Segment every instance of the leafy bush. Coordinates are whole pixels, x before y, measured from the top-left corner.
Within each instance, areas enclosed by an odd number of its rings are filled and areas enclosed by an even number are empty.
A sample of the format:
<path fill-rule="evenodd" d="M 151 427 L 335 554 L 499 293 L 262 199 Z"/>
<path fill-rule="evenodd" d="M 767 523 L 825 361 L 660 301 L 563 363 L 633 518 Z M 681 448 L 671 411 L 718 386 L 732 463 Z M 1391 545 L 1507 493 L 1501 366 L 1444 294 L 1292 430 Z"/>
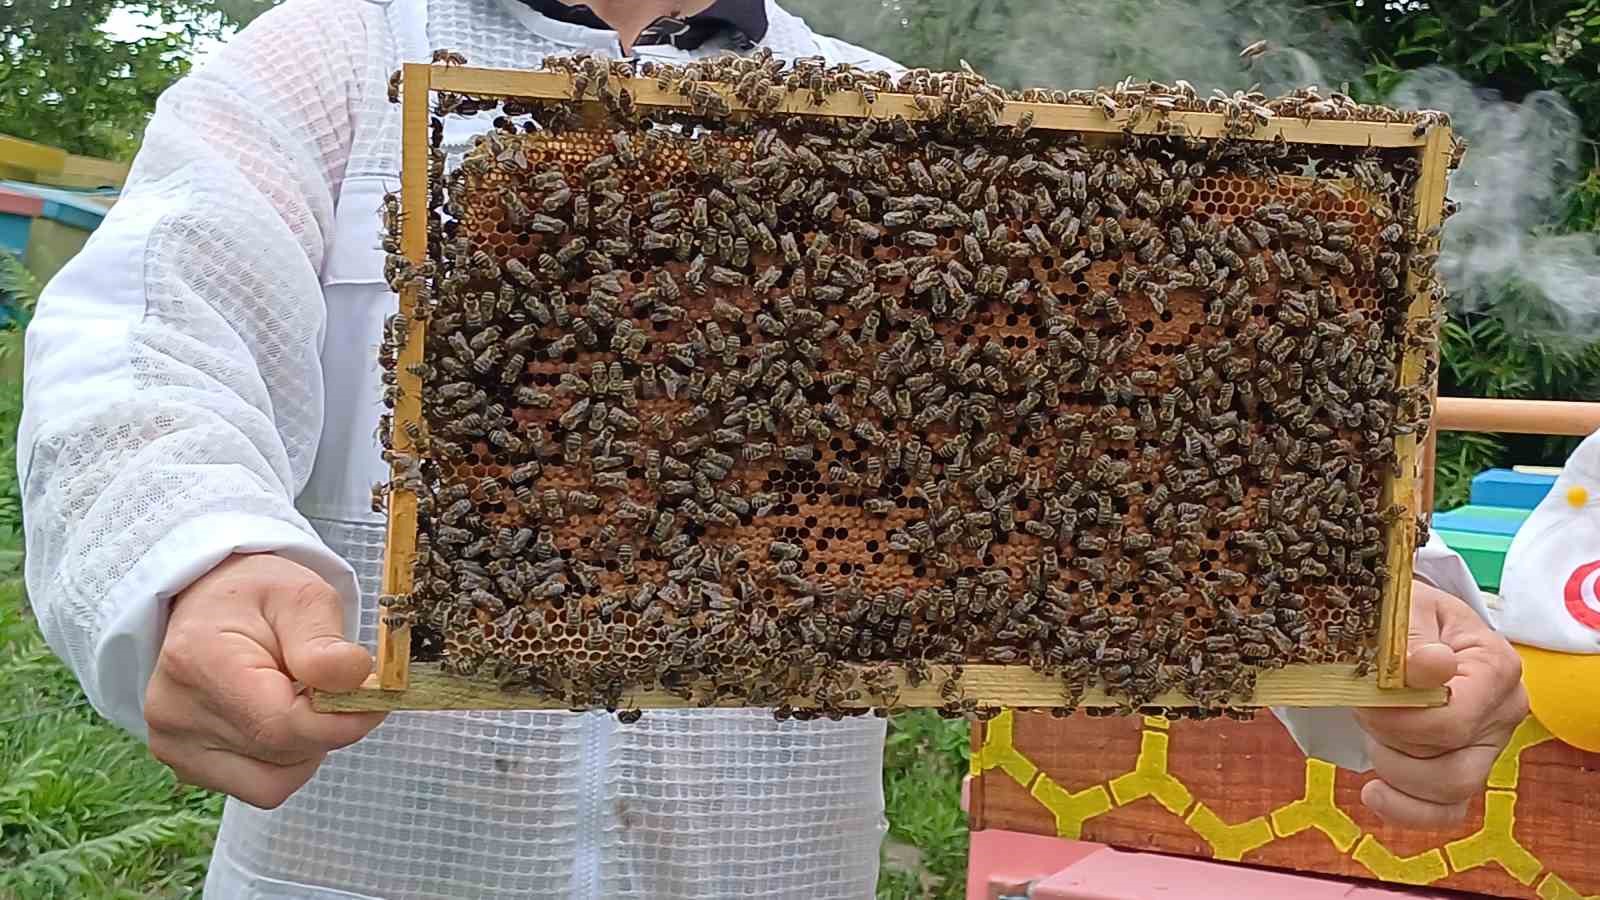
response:
<path fill-rule="evenodd" d="M 1592 142 L 1600 133 L 1600 0 L 1430 4 L 1363 3 L 1347 0 L 1340 13 L 1354 24 L 1368 59 L 1366 86 L 1372 96 L 1383 96 L 1399 82 L 1405 68 L 1443 64 L 1477 85 L 1516 101 L 1538 90 L 1555 90 L 1571 105 L 1583 126 L 1586 154 L 1592 154 Z M 1529 286 L 1511 281 L 1479 312 L 1454 311 L 1444 334 L 1440 390 L 1445 395 L 1527 399 L 1592 400 L 1600 396 L 1600 345 L 1592 334 L 1556 336 L 1542 322 L 1530 320 Z M 1440 509 L 1465 502 L 1470 477 L 1489 465 L 1561 464 L 1577 442 L 1573 439 L 1505 435 L 1441 434 L 1439 445 L 1435 500 Z M 1591 155 L 1584 161 L 1589 170 L 1572 185 L 1560 215 L 1547 225 L 1550 233 L 1593 232 L 1600 221 L 1600 178 Z"/>
<path fill-rule="evenodd" d="M 1578 344 L 1548 342 L 1512 334 L 1503 318 L 1493 315 L 1453 316 L 1444 329 L 1440 392 L 1445 395 L 1525 399 L 1591 400 L 1600 397 L 1600 343 Z M 1465 503 L 1472 476 L 1490 466 L 1535 463 L 1560 465 L 1579 439 L 1538 436 L 1442 433 L 1439 441 L 1436 472 L 1436 505 L 1444 509 Z"/>

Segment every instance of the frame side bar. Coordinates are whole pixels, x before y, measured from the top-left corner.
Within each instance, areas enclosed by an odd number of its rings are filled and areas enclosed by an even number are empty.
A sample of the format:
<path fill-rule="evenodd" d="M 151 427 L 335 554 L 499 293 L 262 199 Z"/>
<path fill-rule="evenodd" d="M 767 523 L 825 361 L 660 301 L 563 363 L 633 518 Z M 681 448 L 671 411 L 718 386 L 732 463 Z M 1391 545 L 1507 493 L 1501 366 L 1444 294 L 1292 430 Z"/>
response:
<path fill-rule="evenodd" d="M 1123 109 L 1110 118 L 1096 107 L 1008 100 L 997 124 L 1011 127 L 1031 113 L 1032 129 L 1103 133 L 1167 134 L 1200 138 L 1219 138 L 1229 135 L 1226 117 L 1222 113 Z M 1262 141 L 1282 139 L 1287 142 L 1387 148 L 1425 146 L 1437 126 L 1418 136 L 1412 123 L 1278 117 L 1239 137 Z M 563 72 L 534 72 L 440 65 L 432 67 L 432 86 L 437 90 L 476 96 L 574 100 L 573 79 Z M 771 114 L 891 119 L 898 115 L 912 121 L 930 118 L 931 112 L 918 107 L 912 94 L 881 93 L 869 104 L 855 90 L 836 93 L 815 104 L 807 91 L 792 91 Z M 634 78 L 620 81 L 638 106 L 690 109 L 690 100 L 678 92 L 662 89 L 654 79 Z M 751 110 L 725 85 L 704 83 L 707 88 L 721 94 L 733 111 Z M 936 114 L 938 101 L 930 105 Z"/>
<path fill-rule="evenodd" d="M 975 763 L 979 758 L 987 739 L 988 723 L 984 721 L 973 721 L 969 729 L 969 746 L 970 758 L 975 764 L 963 782 L 966 794 L 966 811 L 969 831 L 979 831 L 986 827 L 986 772 L 978 770 Z"/>
<path fill-rule="evenodd" d="M 426 261 L 429 151 L 428 141 L 431 65 L 407 64 L 403 67 L 402 106 L 401 249 L 407 259 L 420 268 Z M 412 441 L 403 426 L 408 422 L 422 423 L 420 404 L 420 380 L 409 368 L 422 360 L 426 324 L 413 317 L 418 287 L 414 281 L 401 286 L 398 310 L 410 325 L 406 338 L 398 353 L 396 378 L 398 391 L 392 422 L 392 445 L 399 454 L 413 451 Z M 388 525 L 383 575 L 383 592 L 390 596 L 410 593 L 417 524 L 417 499 L 413 493 L 395 488 L 388 495 Z M 380 608 L 378 630 L 377 681 L 381 690 L 404 691 L 410 683 L 411 633 L 409 624 L 394 622 Z M 398 475 L 399 463 L 392 468 Z"/>
<path fill-rule="evenodd" d="M 1386 567 L 1389 573 L 1382 592 L 1376 665 L 1379 686 L 1387 690 L 1405 688 L 1405 662 L 1408 646 L 1411 586 L 1416 538 L 1415 516 L 1424 506 L 1419 468 L 1424 454 L 1415 433 L 1395 437 L 1395 466 L 1386 474 L 1381 503 L 1395 514 L 1388 526 Z M 1421 152 L 1422 171 L 1417 190 L 1417 219 L 1413 226 L 1420 237 L 1441 223 L 1452 132 L 1445 128 L 1435 128 L 1428 133 L 1428 144 Z M 1420 387 L 1432 398 L 1433 385 L 1422 385 L 1429 348 L 1406 345 L 1398 376 L 1400 387 Z M 1431 296 L 1423 291 L 1425 278 L 1413 271 L 1407 275 L 1411 304 L 1407 311 L 1408 323 L 1432 316 Z M 1437 237 L 1423 239 L 1419 250 L 1426 251 L 1437 245 Z"/>

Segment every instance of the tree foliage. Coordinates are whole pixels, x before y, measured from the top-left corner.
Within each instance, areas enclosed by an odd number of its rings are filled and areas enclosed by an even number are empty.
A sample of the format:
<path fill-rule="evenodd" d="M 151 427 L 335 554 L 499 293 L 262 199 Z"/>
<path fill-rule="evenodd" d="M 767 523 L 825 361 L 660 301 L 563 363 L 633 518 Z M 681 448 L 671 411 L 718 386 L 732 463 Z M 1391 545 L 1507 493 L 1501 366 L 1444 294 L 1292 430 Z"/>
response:
<path fill-rule="evenodd" d="M 131 157 L 159 93 L 190 69 L 190 53 L 199 42 L 219 39 L 271 3 L 246 0 L 7 0 L 0 2 L 0 133 L 31 139 L 81 154 L 117 159 Z M 117 40 L 103 28 L 114 15 L 142 18 L 153 26 L 132 40 Z"/>
<path fill-rule="evenodd" d="M 1600 175 L 1593 149 L 1600 122 L 1600 0 L 1503 0 L 1477 3 L 1416 0 L 1327 0 L 1280 4 L 1235 0 L 899 0 L 841 4 L 821 0 L 789 0 L 786 4 L 816 27 L 871 47 L 907 65 L 950 70 L 962 59 L 1003 83 L 1083 87 L 1135 75 L 1234 88 L 1295 78 L 1296 71 L 1260 72 L 1239 68 L 1235 49 L 1260 37 L 1302 51 L 1325 88 L 1344 83 L 1361 99 L 1383 100 L 1412 69 L 1443 65 L 1477 86 L 1515 102 L 1539 90 L 1554 90 L 1566 100 L 1584 124 L 1586 176 L 1571 187 L 1564 206 L 1543 228 L 1552 233 L 1595 231 L 1600 221 Z M 1489 302 L 1453 312 L 1444 336 L 1440 388 L 1444 395 L 1540 399 L 1591 400 L 1600 395 L 1600 344 L 1587 334 L 1554 339 L 1545 327 L 1528 321 L 1527 285 L 1511 282 Z M 1441 508 L 1464 502 L 1470 477 L 1487 466 L 1562 463 L 1576 440 L 1528 436 L 1443 434 L 1440 439 L 1436 503 Z"/>
<path fill-rule="evenodd" d="M 1366 86 L 1373 96 L 1383 96 L 1410 68 L 1443 64 L 1477 85 L 1514 101 L 1540 90 L 1555 90 L 1571 105 L 1584 126 L 1587 175 L 1570 189 L 1564 210 L 1547 228 L 1553 232 L 1594 232 L 1600 223 L 1600 170 L 1596 170 L 1593 143 L 1600 130 L 1600 1 L 1503 0 L 1495 3 L 1343 3 L 1343 14 L 1351 21 L 1368 56 Z M 1509 284 L 1495 303 L 1472 313 L 1456 313 L 1445 332 L 1439 390 L 1445 395 L 1590 401 L 1600 394 L 1600 345 L 1587 335 L 1568 341 L 1551 341 L 1524 328 L 1519 316 L 1524 285 Z M 1530 436 L 1443 434 L 1440 439 L 1436 502 L 1443 507 L 1465 502 L 1469 478 L 1486 466 L 1519 463 L 1561 464 L 1577 441 Z"/>

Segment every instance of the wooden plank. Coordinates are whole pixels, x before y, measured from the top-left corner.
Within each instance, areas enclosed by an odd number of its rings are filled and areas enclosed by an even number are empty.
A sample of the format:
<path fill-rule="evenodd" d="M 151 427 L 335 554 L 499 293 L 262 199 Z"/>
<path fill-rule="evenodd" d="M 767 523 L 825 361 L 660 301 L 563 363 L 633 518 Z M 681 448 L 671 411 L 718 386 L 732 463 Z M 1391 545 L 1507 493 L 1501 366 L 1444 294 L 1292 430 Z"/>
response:
<path fill-rule="evenodd" d="M 1395 437 L 1396 464 L 1385 475 L 1381 505 L 1395 513 L 1388 527 L 1386 564 L 1390 576 L 1383 586 L 1379 628 L 1377 665 L 1379 686 L 1396 689 L 1405 685 L 1405 664 L 1409 626 L 1411 584 L 1416 537 L 1414 524 L 1419 505 L 1419 469 L 1422 456 L 1415 433 Z M 1414 225 L 1424 252 L 1437 247 L 1437 237 L 1421 238 L 1442 222 L 1445 186 L 1452 139 L 1449 129 L 1436 128 L 1428 136 L 1428 143 L 1421 153 L 1422 171 L 1416 191 L 1417 220 Z M 1430 347 L 1406 344 L 1400 366 L 1399 383 L 1403 388 L 1422 385 Z M 1431 296 L 1426 290 L 1429 279 L 1413 271 L 1408 274 L 1408 291 L 1412 299 L 1407 314 L 1408 321 L 1426 321 L 1433 316 Z M 1434 389 L 1428 384 L 1423 390 L 1431 397 Z"/>
<path fill-rule="evenodd" d="M 1157 114 L 1127 108 L 1108 118 L 1099 108 L 1063 104 L 1008 101 L 999 118 L 999 125 L 1012 126 L 1031 113 L 1034 129 L 1100 133 L 1174 134 L 1200 138 L 1219 138 L 1229 133 L 1222 113 L 1173 111 Z M 1242 137 L 1256 140 L 1368 147 L 1421 147 L 1429 140 L 1428 134 L 1416 135 L 1414 124 L 1312 119 L 1276 118 Z M 476 96 L 551 99 L 574 99 L 571 77 L 565 73 L 503 70 L 472 67 L 438 66 L 433 69 L 433 87 L 437 90 Z M 830 95 L 820 104 L 813 103 L 807 91 L 790 92 L 776 113 L 887 119 L 903 115 L 908 121 L 930 118 L 930 113 L 917 105 L 911 94 L 881 93 L 870 104 L 854 91 Z M 636 78 L 623 81 L 638 106 L 690 108 L 690 99 L 675 91 L 662 90 L 653 79 Z M 722 95 L 736 112 L 750 109 L 724 85 L 707 85 Z M 1433 126 L 1428 133 L 1442 130 Z"/>
<path fill-rule="evenodd" d="M 325 711 L 392 709 L 529 709 L 566 707 L 540 694 L 501 690 L 497 685 L 446 674 L 435 665 L 412 665 L 410 684 L 406 689 L 384 689 L 374 676 L 356 693 L 316 695 L 315 708 Z M 1288 667 L 1259 673 L 1254 695 L 1243 706 L 1374 706 L 1415 707 L 1444 705 L 1448 695 L 1444 690 L 1380 689 L 1372 676 L 1355 677 L 1355 664 L 1336 663 Z M 960 697 L 975 700 L 980 706 L 1043 707 L 1063 705 L 1061 682 L 1023 666 L 975 665 L 963 666 Z M 897 673 L 900 705 L 908 707 L 937 707 L 949 702 L 940 691 L 951 667 L 930 666 L 931 678 L 917 687 L 907 684 L 903 673 Z M 661 690 L 626 696 L 620 708 L 692 708 L 742 704 L 687 699 Z M 1081 702 L 1085 706 L 1116 707 L 1123 701 L 1099 688 L 1090 688 Z M 1151 706 L 1191 706 L 1179 692 L 1171 691 L 1153 698 Z M 810 705 L 804 698 L 790 698 L 791 706 Z M 857 708 L 874 706 L 870 698 L 863 698 Z"/>
<path fill-rule="evenodd" d="M 1431 509 L 1435 474 L 1437 438 L 1439 431 L 1449 431 L 1564 435 L 1585 437 L 1600 430 L 1600 403 L 1589 402 L 1449 397 L 1436 397 L 1433 424 L 1426 441 L 1422 463 L 1423 486 L 1420 495 L 1423 509 Z"/>
<path fill-rule="evenodd" d="M 64 184 L 83 187 L 113 186 L 121 187 L 125 182 L 131 167 L 126 163 L 117 162 L 91 157 L 69 154 L 64 162 L 58 177 Z"/>
<path fill-rule="evenodd" d="M 401 250 L 418 267 L 426 261 L 427 247 L 429 83 L 432 67 L 408 63 L 403 70 L 401 203 L 403 212 Z M 398 399 L 394 408 L 392 444 L 397 452 L 410 453 L 413 444 L 403 425 L 413 422 L 425 427 L 420 405 L 421 381 L 409 368 L 422 361 L 426 324 L 413 316 L 418 286 L 413 281 L 400 290 L 399 309 L 411 328 L 398 354 L 397 369 Z M 395 488 L 388 497 L 388 523 L 382 592 L 390 596 L 410 593 L 417 528 L 417 499 L 412 492 Z M 411 633 L 409 624 L 394 623 L 380 611 L 376 681 L 385 690 L 404 690 L 409 684 L 411 660 Z M 393 469 L 397 475 L 401 467 L 397 462 Z"/>
<path fill-rule="evenodd" d="M 1556 435 L 1587 436 L 1600 429 L 1600 402 L 1583 402 L 1440 397 L 1435 412 L 1435 428 L 1444 431 L 1459 431 Z"/>
<path fill-rule="evenodd" d="M 1247 723 L 1225 720 L 1152 724 L 1137 719 L 1077 716 L 1062 720 L 1039 714 L 1017 714 L 1002 728 L 1010 753 L 984 756 L 1010 766 L 990 765 L 974 781 L 983 782 L 984 807 L 972 813 L 992 828 L 1058 836 L 1062 824 L 1081 829 L 1068 836 L 1130 848 L 1211 858 L 1231 858 L 1230 849 L 1249 864 L 1361 878 L 1412 876 L 1434 887 L 1521 898 L 1582 897 L 1600 892 L 1600 861 L 1586 841 L 1600 826 L 1600 811 L 1589 801 L 1600 788 L 1600 758 L 1553 740 L 1531 719 L 1525 722 L 1461 825 L 1435 831 L 1386 826 L 1360 804 L 1360 789 L 1370 776 L 1307 760 L 1277 720 L 1264 714 Z M 1575 893 L 1554 893 L 1555 878 Z M 1017 774 L 1027 775 L 1032 790 L 1017 782 Z M 1074 805 L 1061 802 L 1069 794 L 1082 798 Z M 1072 811 L 1092 813 L 1078 822 Z M 1108 802 L 1095 806 L 1100 791 Z"/>
<path fill-rule="evenodd" d="M 1437 447 L 1438 429 L 1430 424 L 1425 437 L 1418 448 L 1419 462 L 1419 472 L 1416 495 L 1416 509 L 1419 515 L 1431 516 L 1434 504 L 1435 480 L 1435 472 L 1437 461 Z M 1435 418 L 1439 397 L 1437 376 L 1432 381 L 1429 394 L 1429 409 Z M 1442 359 L 1442 335 L 1437 352 Z"/>
<path fill-rule="evenodd" d="M 0 165 L 32 173 L 51 175 L 61 173 L 69 155 L 63 150 L 36 142 L 0 134 Z"/>

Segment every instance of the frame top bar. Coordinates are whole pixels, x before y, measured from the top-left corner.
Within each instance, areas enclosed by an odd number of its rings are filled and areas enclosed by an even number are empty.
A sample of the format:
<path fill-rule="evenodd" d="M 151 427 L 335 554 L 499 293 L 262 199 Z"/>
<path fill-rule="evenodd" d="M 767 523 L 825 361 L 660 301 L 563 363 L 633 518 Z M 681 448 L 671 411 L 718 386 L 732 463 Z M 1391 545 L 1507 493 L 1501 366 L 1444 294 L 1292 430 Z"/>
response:
<path fill-rule="evenodd" d="M 1099 109 L 1090 106 L 1008 100 L 996 124 L 1013 127 L 1031 113 L 1033 130 L 1183 136 L 1212 139 L 1230 136 L 1223 113 L 1124 108 L 1109 117 Z M 1445 127 L 1432 124 L 1419 135 L 1413 123 L 1277 117 L 1247 133 L 1235 131 L 1233 136 L 1251 140 L 1377 148 L 1420 148 L 1426 145 L 1431 132 Z M 566 73 L 413 64 L 432 69 L 431 86 L 433 90 L 483 97 L 516 97 L 546 100 L 574 100 L 573 79 Z M 855 90 L 830 94 L 821 104 L 813 103 L 807 92 L 793 90 L 771 115 L 804 115 L 888 119 L 899 116 L 911 121 L 929 118 L 929 113 L 917 106 L 912 94 L 880 92 L 871 103 Z M 637 106 L 691 108 L 690 100 L 675 91 L 663 90 L 654 79 L 635 78 L 622 81 Z M 734 112 L 752 109 L 724 85 L 704 81 L 705 86 L 722 94 Z"/>

